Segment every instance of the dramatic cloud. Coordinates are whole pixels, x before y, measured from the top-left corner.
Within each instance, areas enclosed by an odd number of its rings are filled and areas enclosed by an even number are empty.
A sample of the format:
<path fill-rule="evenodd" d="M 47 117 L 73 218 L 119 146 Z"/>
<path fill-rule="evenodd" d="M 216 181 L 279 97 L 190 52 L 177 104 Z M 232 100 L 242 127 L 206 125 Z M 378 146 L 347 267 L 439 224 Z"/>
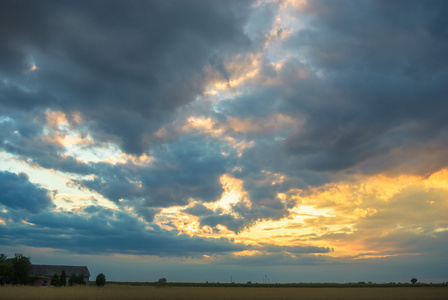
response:
<path fill-rule="evenodd" d="M 89 214 L 60 213 L 48 212 L 26 218 L 26 224 L 18 223 L 6 228 L 0 228 L 2 244 L 10 246 L 25 244 L 29 246 L 55 248 L 82 253 L 121 253 L 166 256 L 201 256 L 205 254 L 209 254 L 244 251 L 245 246 L 232 244 L 227 239 L 207 239 L 196 237 L 189 237 L 185 235 L 180 235 L 157 228 L 146 230 L 144 223 L 137 220 L 131 214 L 105 209 L 96 209 L 88 207 L 84 211 Z"/>
<path fill-rule="evenodd" d="M 292 266 L 302 266 L 315 276 L 339 282 L 341 271 L 362 274 L 361 269 L 373 269 L 378 278 L 388 278 L 375 263 L 410 270 L 428 269 L 426 280 L 448 280 L 435 261 L 446 262 L 448 198 L 448 85 L 448 42 L 447 3 L 443 1 L 268 1 L 62 1 L 39 2 L 2 1 L 0 10 L 0 241 L 12 251 L 19 247 L 46 248 L 59 253 L 122 255 L 123 263 L 142 256 L 152 260 L 183 260 L 188 267 L 232 266 L 242 272 L 242 266 L 269 268 L 278 275 L 282 265 L 288 274 L 298 273 Z M 431 268 L 423 264 L 430 256 Z"/>
<path fill-rule="evenodd" d="M 92 165 L 94 174 L 99 176 L 92 180 L 84 180 L 77 183 L 87 188 L 96 191 L 111 200 L 117 202 L 121 199 L 136 199 L 141 198 L 145 200 L 145 205 L 153 207 L 164 207 L 179 204 L 184 205 L 188 203 L 189 198 L 198 198 L 204 201 L 215 201 L 221 194 L 222 188 L 219 182 L 219 176 L 225 172 L 227 163 L 220 151 L 220 146 L 211 142 L 205 145 L 194 137 L 187 137 L 160 150 L 155 150 L 152 154 L 155 161 L 146 166 L 137 166 L 133 163 L 114 165 L 100 163 Z"/>
<path fill-rule="evenodd" d="M 0 197 L 0 204 L 4 205 L 7 209 L 20 210 L 24 210 L 34 214 L 38 213 L 53 206 L 52 200 L 49 191 L 30 182 L 28 177 L 26 174 L 22 173 L 17 174 L 5 171 L 1 171 L 0 174 L 0 188 L 1 192 Z"/>
<path fill-rule="evenodd" d="M 157 131 L 175 109 L 191 101 L 203 91 L 209 80 L 204 71 L 205 66 L 213 67 L 216 62 L 233 53 L 250 47 L 252 41 L 243 33 L 243 26 L 249 11 L 250 2 L 235 1 L 223 3 L 219 1 L 166 3 L 155 1 L 137 1 L 130 3 L 119 1 L 81 1 L 74 3 L 70 1 L 50 2 L 26 5 L 22 2 L 9 1 L 3 4 L 1 9 L 0 72 L 1 106 L 5 111 L 61 110 L 67 113 L 80 112 L 96 141 L 107 141 L 113 137 L 125 152 L 137 154 L 148 151 L 152 133 Z"/>
<path fill-rule="evenodd" d="M 374 161 L 395 158 L 393 150 L 407 148 L 405 153 L 414 149 L 421 149 L 430 143 L 441 149 L 446 143 L 447 122 L 443 112 L 447 109 L 445 82 L 447 78 L 445 53 L 448 49 L 448 41 L 439 34 L 439 30 L 446 31 L 446 25 L 441 20 L 447 7 L 443 2 L 426 3 L 415 1 L 402 5 L 397 2 L 388 3 L 381 1 L 338 4 L 325 1 L 312 1 L 303 13 L 310 21 L 308 26 L 291 36 L 286 43 L 290 48 L 300 52 L 307 64 L 312 65 L 319 76 L 300 82 L 285 97 L 288 109 L 306 116 L 306 123 L 286 139 L 286 148 L 293 154 L 299 166 L 316 170 L 337 171 L 361 165 L 364 169 Z M 433 162 L 429 158 L 427 171 L 418 166 L 417 172 L 434 171 Z M 435 31 L 434 24 L 440 25 Z M 446 166 L 445 160 L 440 167 Z"/>

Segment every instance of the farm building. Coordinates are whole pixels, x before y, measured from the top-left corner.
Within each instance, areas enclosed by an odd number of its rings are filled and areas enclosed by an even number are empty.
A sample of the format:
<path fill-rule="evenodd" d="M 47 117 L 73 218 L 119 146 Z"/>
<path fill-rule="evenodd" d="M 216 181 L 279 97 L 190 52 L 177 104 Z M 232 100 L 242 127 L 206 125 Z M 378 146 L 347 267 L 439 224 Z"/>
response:
<path fill-rule="evenodd" d="M 89 281 L 90 273 L 86 266 L 77 266 L 55 265 L 36 265 L 32 264 L 32 269 L 30 273 L 30 276 L 38 278 L 34 283 L 35 286 L 48 286 L 52 285 L 51 280 L 54 274 L 60 276 L 64 270 L 66 274 L 66 282 L 68 286 L 69 281 L 69 277 L 73 274 L 79 276 L 82 274 L 87 285 L 89 285 Z"/>

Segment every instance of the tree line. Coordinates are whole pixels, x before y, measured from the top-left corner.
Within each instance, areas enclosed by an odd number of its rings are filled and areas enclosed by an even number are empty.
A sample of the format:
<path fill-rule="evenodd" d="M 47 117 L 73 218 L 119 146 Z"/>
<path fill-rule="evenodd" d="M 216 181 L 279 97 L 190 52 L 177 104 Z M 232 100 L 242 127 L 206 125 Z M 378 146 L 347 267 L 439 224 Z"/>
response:
<path fill-rule="evenodd" d="M 29 257 L 26 257 L 21 254 L 16 253 L 14 258 L 9 258 L 4 254 L 0 254 L 0 284 L 25 285 L 30 284 L 36 279 L 29 276 L 29 274 L 32 269 L 32 265 Z"/>
<path fill-rule="evenodd" d="M 30 275 L 32 268 L 30 257 L 27 257 L 17 252 L 13 258 L 8 258 L 3 252 L 0 256 L 0 285 L 8 284 L 13 285 L 29 285 L 34 283 L 39 277 Z M 52 286 L 66 286 L 67 284 L 66 273 L 64 269 L 60 274 L 55 273 L 51 280 Z M 83 274 L 77 275 L 73 273 L 69 276 L 68 283 L 69 286 L 78 285 L 86 285 Z M 96 277 L 95 285 L 100 287 L 105 285 L 106 281 L 106 276 L 102 273 Z"/>
<path fill-rule="evenodd" d="M 56 286 L 54 287 L 66 286 L 67 284 L 66 274 L 65 270 L 63 270 L 60 276 L 56 272 L 53 276 L 51 280 L 51 285 Z M 86 285 L 86 283 L 84 279 L 84 274 L 77 275 L 73 273 L 74 274 L 71 274 L 69 278 L 68 283 L 69 286 L 78 285 Z"/>

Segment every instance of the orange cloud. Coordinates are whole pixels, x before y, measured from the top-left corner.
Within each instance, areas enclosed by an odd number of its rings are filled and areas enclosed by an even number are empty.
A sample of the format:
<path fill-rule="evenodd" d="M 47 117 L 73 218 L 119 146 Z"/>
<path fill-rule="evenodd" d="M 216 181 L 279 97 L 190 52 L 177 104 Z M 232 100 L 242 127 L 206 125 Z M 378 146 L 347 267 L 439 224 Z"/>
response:
<path fill-rule="evenodd" d="M 247 118 L 227 117 L 226 123 L 222 125 L 225 129 L 230 129 L 236 132 L 249 133 L 247 132 L 268 133 L 273 133 L 278 132 L 282 130 L 295 127 L 302 123 L 300 120 L 293 119 L 292 117 L 279 113 L 275 113 L 267 118 L 259 119 L 251 118 Z"/>
<path fill-rule="evenodd" d="M 368 259 L 401 255 L 416 255 L 420 252 L 419 238 L 425 240 L 448 229 L 448 176 L 448 170 L 444 169 L 426 177 L 401 175 L 396 177 L 389 177 L 384 175 L 370 176 L 355 176 L 349 180 L 343 181 L 305 190 L 293 189 L 287 192 L 277 194 L 277 198 L 283 201 L 296 201 L 297 205 L 289 210 L 289 215 L 279 220 L 261 220 L 237 234 L 220 225 L 215 231 L 206 226 L 201 227 L 198 217 L 186 214 L 184 210 L 188 207 L 180 207 L 163 209 L 156 219 L 158 223 L 167 224 L 165 228 L 176 229 L 183 233 L 205 237 L 218 238 L 224 236 L 231 238 L 237 243 L 243 243 L 252 245 L 309 246 L 334 248 L 334 252 L 323 254 L 327 256 L 350 260 L 355 259 Z M 244 181 L 225 173 L 221 178 L 221 183 L 224 189 L 221 199 L 214 203 L 202 204 L 210 210 L 233 214 L 232 206 L 238 203 L 245 203 L 247 210 L 252 209 L 248 193 L 244 189 Z M 265 171 L 265 184 L 277 184 L 286 179 L 285 175 Z M 192 200 L 188 206 L 194 206 L 197 202 Z M 252 255 L 248 252 L 239 255 Z"/>
<path fill-rule="evenodd" d="M 42 140 L 47 142 L 56 144 L 60 145 L 64 147 L 68 147 L 76 145 L 91 145 L 95 142 L 90 138 L 85 136 L 77 131 L 76 125 L 82 122 L 82 118 L 80 113 L 74 113 L 68 117 L 65 113 L 58 111 L 46 111 L 46 134 L 42 136 Z"/>

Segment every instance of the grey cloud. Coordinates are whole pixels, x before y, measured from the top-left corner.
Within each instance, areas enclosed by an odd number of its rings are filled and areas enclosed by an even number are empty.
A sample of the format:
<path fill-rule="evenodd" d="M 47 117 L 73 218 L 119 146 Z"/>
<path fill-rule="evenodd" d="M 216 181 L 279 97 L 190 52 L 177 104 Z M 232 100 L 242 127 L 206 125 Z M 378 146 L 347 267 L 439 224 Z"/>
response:
<path fill-rule="evenodd" d="M 188 208 L 183 211 L 191 215 L 198 216 L 210 215 L 214 212 L 203 205 L 199 203 L 195 203 L 194 206 Z"/>
<path fill-rule="evenodd" d="M 153 230 L 146 229 L 144 224 L 125 212 L 102 209 L 87 209 L 88 215 L 78 214 L 67 212 L 48 212 L 27 217 L 26 220 L 34 224 L 33 227 L 22 223 L 9 223 L 0 229 L 0 240 L 3 245 L 13 246 L 18 245 L 25 245 L 35 247 L 47 247 L 79 253 L 114 253 L 131 254 L 154 255 L 170 257 L 174 256 L 195 257 L 205 254 L 211 254 L 243 251 L 245 246 L 234 244 L 226 239 L 208 239 L 183 235 L 177 235 L 177 232 L 170 232 L 154 226 Z"/>
<path fill-rule="evenodd" d="M 377 1 L 357 3 L 346 1 L 337 4 L 331 1 L 324 0 L 311 2 L 305 14 L 311 18 L 307 29 L 300 31 L 292 41 L 305 52 L 307 59 L 313 60 L 313 65 L 330 70 L 359 70 L 385 72 L 393 74 L 414 75 L 442 70 L 448 61 L 443 54 L 446 46 L 446 35 L 439 34 L 446 31 L 448 27 L 443 17 L 448 8 L 444 1 L 434 1 L 426 3 L 422 1 L 409 1 L 403 2 Z"/>
<path fill-rule="evenodd" d="M 446 165 L 446 134 L 448 123 L 444 113 L 448 108 L 445 100 L 448 62 L 443 54 L 448 51 L 447 38 L 439 33 L 446 32 L 446 23 L 441 19 L 448 6 L 442 1 L 427 3 L 416 1 L 404 6 L 377 2 L 336 4 L 330 1 L 313 1 L 299 17 L 303 17 L 305 26 L 286 40 L 283 45 L 292 53 L 296 53 L 301 59 L 291 58 L 284 62 L 281 70 L 263 70 L 263 76 L 280 79 L 277 85 L 255 89 L 239 95 L 236 101 L 223 101 L 220 107 L 222 114 L 246 117 L 265 117 L 274 112 L 280 112 L 303 122 L 286 136 L 282 136 L 244 137 L 253 138 L 254 147 L 245 152 L 245 166 L 255 169 L 261 165 L 266 169 L 286 172 L 291 176 L 299 175 L 302 182 L 307 181 L 307 176 L 301 176 L 300 172 L 307 172 L 318 179 L 314 173 L 320 172 L 324 180 L 327 175 L 354 168 L 366 172 L 385 161 L 389 162 L 376 172 L 385 172 L 389 168 L 409 168 L 409 162 L 394 160 L 394 151 L 403 150 L 406 157 L 418 156 L 413 172 L 424 173 L 437 169 L 432 155 L 423 155 L 427 144 L 441 152 L 436 158 L 441 162 L 439 169 Z M 307 70 L 308 77 L 295 77 L 293 70 Z M 400 17 L 396 18 L 398 10 Z"/>
<path fill-rule="evenodd" d="M 244 229 L 250 227 L 258 221 L 265 220 L 278 220 L 288 216 L 289 215 L 289 211 L 282 202 L 277 199 L 265 199 L 262 201 L 251 200 L 251 206 L 250 208 L 243 204 L 238 203 L 231 206 L 231 211 L 237 215 L 225 213 L 219 210 L 215 211 L 200 207 L 203 205 L 195 205 L 194 207 L 183 210 L 189 214 L 199 216 L 200 224 L 202 226 L 208 226 L 216 230 L 217 225 L 223 225 L 228 229 L 238 234 L 240 232 Z"/>
<path fill-rule="evenodd" d="M 119 199 L 145 200 L 143 205 L 153 207 L 166 207 L 172 205 L 183 205 L 188 203 L 189 198 L 197 198 L 203 201 L 214 201 L 222 194 L 222 188 L 219 178 L 233 161 L 221 154 L 225 146 L 218 141 L 207 141 L 201 137 L 187 135 L 166 145 L 162 148 L 155 147 L 151 154 L 155 162 L 147 166 L 138 166 L 131 162 L 115 165 L 99 162 L 84 163 L 71 156 L 63 155 L 64 150 L 62 146 L 42 140 L 38 134 L 33 134 L 29 137 L 23 136 L 18 123 L 11 119 L 0 123 L 0 127 L 5 130 L 0 131 L 0 147 L 16 156 L 46 168 L 82 175 L 93 174 L 97 176 L 94 180 L 73 180 L 72 183 L 93 190 L 118 203 Z"/>
<path fill-rule="evenodd" d="M 153 209 L 145 207 L 138 206 L 134 208 L 136 208 L 136 212 L 137 212 L 139 216 L 143 217 L 145 221 L 149 222 L 153 222 L 156 214 L 158 213 L 158 210 Z"/>
<path fill-rule="evenodd" d="M 441 169 L 448 164 L 446 148 L 448 123 L 445 113 L 448 109 L 446 99 L 447 62 L 442 53 L 448 52 L 448 44 L 445 36 L 439 34 L 446 29 L 446 23 L 441 19 L 448 6 L 443 2 L 426 3 L 412 2 L 404 7 L 384 2 L 354 3 L 336 4 L 330 1 L 313 1 L 303 17 L 306 26 L 286 40 L 285 45 L 289 51 L 298 54 L 302 59 L 289 58 L 280 70 L 262 69 L 262 76 L 277 80 L 277 85 L 261 87 L 254 83 L 235 98 L 222 101 L 217 106 L 217 120 L 224 123 L 227 116 L 265 118 L 276 111 L 304 122 L 289 132 L 258 135 L 226 133 L 238 139 L 253 142 L 253 146 L 245 150 L 237 165 L 243 169 L 232 173 L 244 181 L 244 189 L 249 192 L 253 208 L 234 206 L 234 211 L 239 213 L 247 224 L 262 219 L 278 219 L 288 215 L 288 209 L 275 197 L 278 192 L 284 192 L 291 188 L 306 188 L 311 185 L 323 185 L 345 172 L 356 170 L 368 173 L 385 172 L 389 171 L 426 174 Z M 218 214 L 202 215 L 203 222 L 211 226 L 227 224 L 233 228 L 241 229 L 238 218 Z M 280 185 L 257 184 L 262 170 L 284 173 L 289 180 Z M 308 77 L 293 76 L 300 69 L 309 73 Z M 394 17 L 402 9 L 406 11 L 398 18 Z M 436 28 L 434 24 L 440 24 L 441 28 Z"/>
<path fill-rule="evenodd" d="M 277 198 L 277 193 L 283 192 L 287 192 L 290 187 L 289 183 L 271 185 L 272 178 L 263 173 L 255 174 L 251 173 L 246 177 L 240 177 L 245 180 L 243 188 L 249 192 L 250 206 L 239 202 L 231 205 L 231 210 L 232 214 L 226 213 L 219 209 L 214 211 L 197 202 L 192 206 L 184 209 L 184 212 L 199 217 L 201 226 L 208 226 L 214 229 L 219 225 L 223 225 L 228 229 L 237 233 L 241 232 L 242 230 L 251 226 L 258 221 L 263 220 L 277 220 L 289 216 L 289 210 L 297 204 L 295 200 L 287 199 L 281 200 Z"/>
<path fill-rule="evenodd" d="M 94 191 L 119 204 L 121 199 L 135 208 L 138 215 L 151 223 L 158 207 L 188 204 L 190 199 L 208 202 L 217 200 L 223 191 L 219 179 L 222 174 L 230 173 L 242 180 L 252 202 L 251 208 L 236 204 L 231 209 L 241 217 L 210 211 L 200 204 L 184 211 L 200 218 L 201 224 L 216 227 L 219 223 L 237 232 L 259 220 L 268 219 L 277 220 L 287 215 L 294 202 L 285 203 L 275 198 L 277 193 L 294 188 L 306 189 L 309 185 L 321 185 L 352 170 L 370 173 L 381 173 L 391 169 L 426 174 L 447 166 L 448 101 L 446 84 L 448 73 L 446 3 L 437 1 L 400 3 L 387 1 L 333 3 L 329 1 L 314 1 L 299 15 L 305 26 L 282 43 L 286 50 L 302 58 L 287 58 L 280 70 L 275 70 L 266 57 L 260 78 L 268 78 L 277 83 L 266 87 L 256 80 L 243 88 L 235 99 L 224 100 L 217 104 L 196 104 L 191 102 L 213 78 L 205 78 L 203 67 L 210 64 L 224 79 L 232 75 L 223 63 L 225 56 L 250 50 L 254 45 L 245 34 L 244 26 L 250 15 L 250 2 L 186 2 L 172 3 L 145 1 L 46 2 L 40 5 L 16 1 L 1 3 L 0 11 L 0 110 L 12 119 L 0 122 L 0 147 L 13 155 L 44 167 L 79 174 L 95 174 L 95 180 L 74 180 L 75 184 Z M 150 153 L 154 159 L 152 165 L 143 167 L 132 164 L 79 163 L 74 157 L 61 156 L 65 148 L 38 139 L 45 123 L 43 112 L 48 108 L 69 113 L 79 111 L 83 114 L 85 130 L 98 142 L 113 142 L 130 154 Z M 242 133 L 229 130 L 224 133 L 240 141 L 251 141 L 253 146 L 238 157 L 233 149 L 217 139 L 193 134 L 176 133 L 168 140 L 153 137 L 153 133 L 184 113 L 187 105 L 197 115 L 211 116 L 222 123 L 230 116 L 260 120 L 278 112 L 303 122 L 280 133 Z M 288 177 L 282 184 L 263 184 L 262 170 L 283 173 Z M 142 225 L 128 220 L 122 224 L 136 239 Z M 54 214 L 46 220 L 48 227 L 69 230 Z M 148 233 L 147 242 L 155 249 L 165 249 L 151 244 L 162 237 Z M 271 13 L 265 11 L 254 18 L 268 19 L 265 30 L 271 25 Z M 29 59 L 35 60 L 38 68 L 35 72 L 25 72 Z M 74 223 L 81 223 L 84 219 L 71 215 L 63 215 Z M 310 73 L 307 78 L 295 75 L 300 68 Z M 108 226 L 94 225 L 108 237 Z M 128 243 L 140 251 L 144 251 L 132 238 Z M 17 226 L 8 233 L 11 237 L 24 227 Z M 98 215 L 89 222 L 109 220 Z M 104 241 L 112 249 L 119 249 L 117 245 Z M 117 233 L 119 242 L 128 241 Z M 44 220 L 34 219 L 37 223 L 44 225 Z M 161 150 L 156 143 L 165 143 Z M 226 158 L 220 152 L 230 153 Z"/>
<path fill-rule="evenodd" d="M 218 58 L 251 48 L 251 40 L 243 33 L 243 26 L 249 15 L 251 2 L 228 1 L 224 4 L 220 1 L 194 1 L 170 3 L 155 1 L 134 1 L 125 3 L 121 1 L 51 1 L 37 4 L 14 1 L 1 3 L 0 14 L 0 54 L 1 77 L 4 81 L 0 106 L 10 109 L 29 110 L 33 108 L 61 110 L 67 113 L 80 111 L 97 139 L 105 135 L 114 136 L 121 140 L 121 146 L 126 152 L 137 154 L 147 151 L 148 141 L 144 141 L 144 134 L 153 132 L 159 129 L 162 121 L 169 119 L 171 112 L 193 100 L 196 95 L 201 94 L 207 81 L 203 69 L 214 57 Z M 39 68 L 34 72 L 24 72 L 31 67 L 25 64 L 32 59 Z"/>
<path fill-rule="evenodd" d="M 222 115 L 221 118 L 225 120 L 225 116 L 248 117 L 254 116 L 258 118 L 263 118 L 267 117 L 275 111 L 280 99 L 278 89 L 270 88 L 260 88 L 256 90 L 252 90 L 248 93 L 236 97 L 236 99 L 230 99 L 222 101 L 217 105 L 217 108 Z"/>
<path fill-rule="evenodd" d="M 94 171 L 91 164 L 81 162 L 77 161 L 75 157 L 69 156 L 62 156 L 65 150 L 63 146 L 42 139 L 44 119 L 37 117 L 30 120 L 28 114 L 18 113 L 11 116 L 13 117 L 0 122 L 0 149 L 12 154 L 16 157 L 25 160 L 31 164 L 37 164 L 44 168 L 59 170 L 65 172 L 81 174 L 90 174 Z"/>
<path fill-rule="evenodd" d="M 302 83 L 286 99 L 291 108 L 298 108 L 308 117 L 305 125 L 287 139 L 285 145 L 286 149 L 295 156 L 297 165 L 308 169 L 336 171 L 345 169 L 387 153 L 392 149 L 405 146 L 418 147 L 423 142 L 439 139 L 438 132 L 448 125 L 442 112 L 447 109 L 443 96 L 446 92 L 447 67 L 448 61 L 441 54 L 448 50 L 448 44 L 445 39 L 431 33 L 431 28 L 448 8 L 444 2 L 433 2 L 429 4 L 415 1 L 404 7 L 379 2 L 336 5 L 330 1 L 317 1 L 310 4 L 314 8 L 308 29 L 301 30 L 288 42 L 291 48 L 302 52 L 310 63 L 323 73 L 322 78 L 314 78 L 312 84 Z M 393 134 L 397 128 L 405 129 L 398 140 Z M 401 18 L 395 17 L 399 9 Z"/>
<path fill-rule="evenodd" d="M 200 222 L 201 226 L 209 226 L 212 228 L 217 228 L 215 227 L 219 224 L 224 226 L 228 229 L 235 232 L 236 233 L 240 232 L 247 224 L 247 220 L 240 219 L 228 214 L 210 214 L 212 215 L 203 216 L 200 218 Z"/>
<path fill-rule="evenodd" d="M 102 163 L 95 164 L 94 174 L 98 177 L 92 180 L 73 180 L 74 183 L 86 188 L 96 191 L 111 200 L 118 203 L 120 199 L 143 199 L 143 205 L 150 207 L 167 207 L 173 205 L 187 205 L 190 198 L 208 202 L 217 200 L 223 190 L 218 178 L 226 172 L 229 161 L 222 156 L 219 142 L 205 141 L 193 136 L 185 136 L 162 149 L 153 150 L 154 163 L 147 166 L 136 166 L 132 163 L 113 165 Z"/>
<path fill-rule="evenodd" d="M 53 202 L 50 195 L 50 191 L 43 188 L 30 182 L 28 176 L 24 173 L 17 174 L 6 171 L 0 171 L 0 203 L 9 209 L 18 210 L 24 210 L 34 214 L 38 213 L 53 206 Z"/>
<path fill-rule="evenodd" d="M 433 140 L 438 142 L 440 130 L 447 126 L 440 112 L 447 105 L 441 100 L 444 89 L 441 79 L 434 82 L 415 81 L 406 79 L 391 78 L 386 75 L 382 77 L 354 73 L 349 76 L 336 79 L 329 79 L 321 84 L 327 84 L 325 91 L 302 89 L 297 89 L 297 94 L 288 98 L 297 107 L 302 107 L 300 114 L 307 113 L 306 123 L 286 139 L 284 145 L 287 153 L 294 155 L 294 163 L 307 169 L 336 171 L 348 168 L 360 163 L 387 153 L 392 149 L 404 146 L 418 147 L 423 143 Z"/>

